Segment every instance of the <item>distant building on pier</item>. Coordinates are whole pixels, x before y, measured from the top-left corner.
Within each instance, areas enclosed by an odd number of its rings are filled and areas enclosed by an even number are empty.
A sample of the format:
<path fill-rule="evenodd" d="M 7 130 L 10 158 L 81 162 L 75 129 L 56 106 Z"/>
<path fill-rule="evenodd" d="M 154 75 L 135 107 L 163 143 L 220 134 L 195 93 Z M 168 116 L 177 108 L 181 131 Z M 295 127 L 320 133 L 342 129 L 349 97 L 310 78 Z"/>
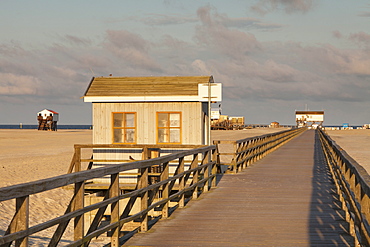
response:
<path fill-rule="evenodd" d="M 313 128 L 322 127 L 322 126 L 324 119 L 324 111 L 297 111 L 295 112 L 296 118 L 297 127 L 309 127 Z"/>

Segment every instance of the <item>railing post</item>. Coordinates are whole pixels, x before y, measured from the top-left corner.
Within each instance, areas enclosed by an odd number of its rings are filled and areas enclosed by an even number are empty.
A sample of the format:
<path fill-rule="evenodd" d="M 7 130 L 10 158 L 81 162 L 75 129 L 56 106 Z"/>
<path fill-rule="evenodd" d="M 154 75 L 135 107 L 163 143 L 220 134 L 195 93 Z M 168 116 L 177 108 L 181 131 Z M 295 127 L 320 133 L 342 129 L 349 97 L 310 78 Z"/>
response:
<path fill-rule="evenodd" d="M 363 191 L 363 195 L 361 201 L 361 213 L 366 217 L 364 218 L 369 219 L 370 217 L 370 199 L 368 195 L 364 192 Z M 368 243 L 370 242 L 370 238 L 369 233 L 368 233 L 365 231 L 363 231 L 361 237 L 367 241 Z"/>
<path fill-rule="evenodd" d="M 75 196 L 73 204 L 73 210 L 75 211 L 84 207 L 84 181 L 76 183 L 75 184 L 74 192 Z M 84 214 L 81 215 L 74 218 L 74 241 L 79 240 L 83 238 L 84 234 Z M 75 172 L 77 172 L 81 171 L 81 148 L 79 147 L 75 147 L 75 153 L 76 157 L 75 164 Z"/>
<path fill-rule="evenodd" d="M 178 168 L 179 174 L 180 174 L 184 172 L 184 157 L 180 157 L 182 158 L 179 158 L 179 170 Z M 179 178 L 179 191 L 183 191 L 185 187 L 185 180 L 184 176 L 183 176 Z M 179 208 L 183 208 L 185 205 L 185 195 L 184 193 L 180 195 L 179 202 Z"/>
<path fill-rule="evenodd" d="M 237 164 L 238 160 L 237 159 L 238 155 L 237 151 L 238 153 L 238 148 L 237 148 L 238 146 L 236 142 L 233 143 L 234 151 L 234 157 L 232 161 L 232 163 L 234 174 L 238 173 L 237 172 Z"/>
<path fill-rule="evenodd" d="M 119 173 L 116 173 L 111 175 L 111 186 L 109 192 L 109 197 L 112 198 L 117 198 L 119 195 Z M 119 211 L 119 201 L 118 201 L 111 203 L 111 223 L 115 223 L 119 221 L 119 216 L 120 218 Z M 111 244 L 112 247 L 119 247 L 119 239 L 120 227 L 118 224 L 118 226 L 112 229 Z"/>
<path fill-rule="evenodd" d="M 163 181 L 169 178 L 169 163 L 167 162 L 165 163 L 163 163 L 163 169 L 160 177 L 160 181 Z M 162 210 L 162 218 L 168 218 L 169 212 L 169 202 L 167 202 L 163 205 Z M 162 198 L 163 199 L 168 199 L 169 195 L 169 183 L 167 183 L 163 185 Z"/>
<path fill-rule="evenodd" d="M 77 172 L 81 171 L 81 148 L 79 147 L 75 147 L 74 162 L 74 166 L 75 172 Z"/>
<path fill-rule="evenodd" d="M 27 230 L 29 226 L 29 196 L 24 196 L 26 197 L 21 197 L 16 199 L 16 212 L 15 227 L 14 232 L 18 232 L 23 230 Z M 28 236 L 24 238 L 16 240 L 15 242 L 15 246 L 20 247 L 27 247 L 28 245 Z"/>
<path fill-rule="evenodd" d="M 198 157 L 199 157 L 198 153 L 197 153 L 193 155 L 193 159 L 190 168 L 191 169 L 198 167 Z M 199 170 L 197 170 L 193 172 L 193 184 L 199 183 L 198 182 L 199 178 Z M 192 197 L 194 199 L 198 198 L 198 186 L 199 185 L 195 186 Z"/>
<path fill-rule="evenodd" d="M 147 167 L 141 169 L 140 185 L 139 188 L 146 188 L 148 185 L 148 175 L 149 167 Z M 148 207 L 148 191 L 145 192 L 141 194 L 141 211 L 146 210 Z M 146 213 L 142 216 L 141 221 L 140 231 L 142 232 L 146 232 L 148 229 L 148 214 Z"/>
<path fill-rule="evenodd" d="M 218 164 L 217 162 L 217 158 L 218 154 L 217 156 L 218 150 L 217 152 L 217 147 L 213 150 L 212 151 L 212 159 L 211 161 L 215 163 L 212 166 L 212 175 L 216 175 L 212 178 L 211 186 L 213 187 L 216 187 L 217 185 L 217 168 Z"/>
<path fill-rule="evenodd" d="M 246 169 L 248 167 L 249 163 L 247 158 L 248 156 L 248 152 L 249 154 L 248 150 L 250 141 L 248 140 L 247 142 L 246 140 L 243 144 L 243 169 Z"/>
<path fill-rule="evenodd" d="M 211 171 L 210 167 L 211 165 L 210 166 L 211 158 L 210 151 L 206 151 L 205 154 L 205 156 L 203 160 L 206 163 L 204 164 L 208 164 L 205 169 L 204 172 L 204 178 L 208 178 L 205 183 L 204 190 L 205 192 L 209 191 L 210 187 L 210 179 L 209 179 Z"/>
<path fill-rule="evenodd" d="M 213 141 L 213 144 L 216 145 L 216 158 L 215 160 L 217 164 L 220 164 L 221 163 L 220 152 L 219 146 L 220 142 L 218 141 Z"/>

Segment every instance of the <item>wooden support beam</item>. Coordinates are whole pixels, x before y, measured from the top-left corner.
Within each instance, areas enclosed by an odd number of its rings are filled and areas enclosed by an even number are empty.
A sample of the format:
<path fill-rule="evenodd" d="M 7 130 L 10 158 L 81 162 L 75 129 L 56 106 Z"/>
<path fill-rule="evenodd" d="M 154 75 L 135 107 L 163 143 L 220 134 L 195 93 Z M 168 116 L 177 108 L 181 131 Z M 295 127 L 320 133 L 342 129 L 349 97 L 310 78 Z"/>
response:
<path fill-rule="evenodd" d="M 198 162 L 199 156 L 198 154 L 194 154 L 193 157 L 192 163 L 191 164 L 190 169 L 193 169 L 197 167 L 198 166 Z M 199 171 L 197 170 L 193 172 L 193 184 L 196 184 L 198 182 L 199 178 Z M 195 186 L 192 197 L 194 199 L 198 198 L 198 186 Z"/>
<path fill-rule="evenodd" d="M 217 163 L 217 159 L 218 155 L 217 153 L 217 149 L 211 151 L 212 153 L 212 161 L 215 162 L 212 166 L 212 170 L 211 171 L 212 175 L 217 175 L 217 169 L 218 171 L 217 167 L 219 163 Z M 215 176 L 212 178 L 211 185 L 212 187 L 216 187 L 217 183 L 217 176 Z"/>
<path fill-rule="evenodd" d="M 119 173 L 117 173 L 111 175 L 111 186 L 109 192 L 110 198 L 118 198 L 119 194 Z M 111 204 L 111 224 L 119 221 L 120 216 L 119 213 L 119 201 L 117 201 Z M 119 247 L 119 239 L 120 227 L 118 226 L 112 229 L 111 244 L 112 247 Z"/>
<path fill-rule="evenodd" d="M 74 197 L 73 210 L 75 211 L 84 207 L 84 187 L 85 181 L 81 182 L 75 183 L 74 192 Z M 83 238 L 84 234 L 84 215 L 82 214 L 83 215 L 77 216 L 74 220 L 74 240 L 79 240 Z M 75 160 L 74 164 L 75 172 L 80 172 L 81 170 L 81 148 L 75 146 Z"/>
<path fill-rule="evenodd" d="M 184 171 L 184 157 L 180 158 L 179 159 L 179 174 L 183 173 Z M 183 175 L 180 179 L 179 177 L 179 191 L 182 191 L 185 187 L 185 180 Z M 183 208 L 185 205 L 185 195 L 184 193 L 180 196 L 179 201 L 179 208 Z"/>
<path fill-rule="evenodd" d="M 141 171 L 141 175 L 139 183 L 139 188 L 144 188 L 148 186 L 148 173 L 149 169 L 148 167 L 146 168 L 142 168 Z M 141 194 L 141 211 L 143 211 L 147 209 L 148 207 L 148 191 L 145 192 Z M 140 230 L 142 232 L 146 232 L 148 229 L 148 214 L 146 213 L 141 217 L 141 221 Z"/>
<path fill-rule="evenodd" d="M 163 181 L 169 178 L 169 163 L 167 162 L 162 164 L 162 173 L 160 177 L 160 181 Z M 162 207 L 162 218 L 168 218 L 169 214 L 169 202 L 166 202 Z M 165 183 L 167 184 L 163 185 L 162 195 L 162 199 L 167 199 L 169 196 L 169 183 Z"/>
<path fill-rule="evenodd" d="M 205 154 L 205 156 L 203 160 L 204 163 L 202 164 L 208 164 L 204 170 L 204 177 L 210 177 L 211 171 L 211 158 L 210 151 L 206 151 Z M 204 186 L 204 190 L 205 192 L 209 191 L 211 183 L 210 179 L 208 179 L 205 184 Z"/>
<path fill-rule="evenodd" d="M 84 182 L 80 182 L 75 184 L 75 188 L 74 190 L 75 196 L 73 206 L 74 204 L 73 210 L 75 211 L 79 209 L 83 209 L 84 205 Z M 83 238 L 84 234 L 84 216 L 83 214 L 79 216 L 77 216 L 74 220 L 74 241 L 79 240 Z"/>
<path fill-rule="evenodd" d="M 17 198 L 16 201 L 16 209 L 17 215 L 16 219 L 15 232 L 18 232 L 23 230 L 27 230 L 29 226 L 29 196 L 24 196 L 26 197 Z M 15 246 L 18 247 L 27 247 L 28 245 L 28 237 L 24 237 L 26 238 L 19 239 L 15 241 Z"/>

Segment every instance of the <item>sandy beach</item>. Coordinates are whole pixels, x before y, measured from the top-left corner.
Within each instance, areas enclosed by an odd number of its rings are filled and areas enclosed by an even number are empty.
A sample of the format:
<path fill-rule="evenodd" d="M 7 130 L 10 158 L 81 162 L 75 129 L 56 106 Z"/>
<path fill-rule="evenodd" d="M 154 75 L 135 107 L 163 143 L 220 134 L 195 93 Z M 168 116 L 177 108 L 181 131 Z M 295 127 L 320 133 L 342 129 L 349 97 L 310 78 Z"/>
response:
<path fill-rule="evenodd" d="M 326 131 L 335 142 L 343 149 L 353 158 L 369 172 L 370 172 L 370 129 L 352 129 L 354 130 L 348 129 L 350 130 L 328 130 Z"/>
<path fill-rule="evenodd" d="M 0 130 L 0 187 L 23 183 L 51 177 L 66 174 L 72 158 L 74 150 L 74 144 L 90 144 L 92 141 L 92 130 L 59 130 L 55 132 L 48 131 L 26 130 Z M 49 191 L 35 195 L 30 198 L 30 226 L 34 225 L 63 214 L 68 203 L 72 195 L 72 191 L 61 189 Z M 356 130 L 338 131 L 328 131 L 329 135 L 356 160 L 367 169 L 370 170 L 370 153 L 369 148 L 366 148 L 370 140 L 370 130 Z M 259 129 L 254 129 L 231 131 L 212 131 L 212 139 L 223 140 L 233 140 L 246 138 L 284 130 L 283 128 L 263 128 Z M 13 211 L 14 206 L 14 202 L 0 202 L 0 235 L 3 235 L 12 216 L 8 213 Z M 34 246 L 44 246 L 46 242 L 45 237 L 48 238 L 54 229 L 49 229 L 43 233 L 30 238 L 30 243 Z M 70 226 L 66 232 L 66 236 L 73 236 L 72 229 Z"/>
<path fill-rule="evenodd" d="M 4 187 L 17 184 L 29 182 L 60 175 L 66 174 L 74 152 L 74 144 L 92 143 L 92 130 L 63 130 L 55 131 L 21 130 L 6 130 L 2 129 L 0 132 L 0 187 Z M 63 214 L 73 194 L 72 191 L 60 188 L 30 196 L 30 226 L 38 224 L 59 216 Z M 9 201 L 0 202 L 0 235 L 3 235 L 11 219 L 10 212 L 14 212 L 14 200 Z M 46 246 L 48 241 L 44 237 L 49 238 L 55 229 L 51 228 L 30 238 L 30 246 Z M 73 229 L 70 225 L 66 231 L 65 235 L 72 239 L 73 233 Z"/>
<path fill-rule="evenodd" d="M 72 158 L 74 150 L 74 144 L 88 144 L 92 142 L 92 130 L 67 130 L 49 131 L 27 130 L 0 130 L 0 187 L 33 181 L 45 178 L 61 175 L 66 173 Z"/>

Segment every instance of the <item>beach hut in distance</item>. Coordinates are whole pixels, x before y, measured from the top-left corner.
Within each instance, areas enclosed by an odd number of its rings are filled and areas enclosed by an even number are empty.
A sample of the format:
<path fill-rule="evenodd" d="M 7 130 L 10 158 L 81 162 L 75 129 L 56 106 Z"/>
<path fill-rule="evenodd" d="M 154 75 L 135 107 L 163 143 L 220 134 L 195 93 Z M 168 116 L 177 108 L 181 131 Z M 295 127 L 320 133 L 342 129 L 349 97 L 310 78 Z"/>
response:
<path fill-rule="evenodd" d="M 209 101 L 216 102 L 221 100 L 221 83 L 214 83 L 213 76 L 137 77 L 108 77 L 93 77 L 84 95 L 84 102 L 93 102 L 93 144 L 179 144 L 202 145 L 207 144 L 208 134 Z"/>
<path fill-rule="evenodd" d="M 59 113 L 55 111 L 47 109 L 45 109 L 43 110 L 38 112 L 37 114 L 38 126 L 38 130 L 47 130 L 56 131 L 57 129 L 57 122 L 59 119 Z"/>

